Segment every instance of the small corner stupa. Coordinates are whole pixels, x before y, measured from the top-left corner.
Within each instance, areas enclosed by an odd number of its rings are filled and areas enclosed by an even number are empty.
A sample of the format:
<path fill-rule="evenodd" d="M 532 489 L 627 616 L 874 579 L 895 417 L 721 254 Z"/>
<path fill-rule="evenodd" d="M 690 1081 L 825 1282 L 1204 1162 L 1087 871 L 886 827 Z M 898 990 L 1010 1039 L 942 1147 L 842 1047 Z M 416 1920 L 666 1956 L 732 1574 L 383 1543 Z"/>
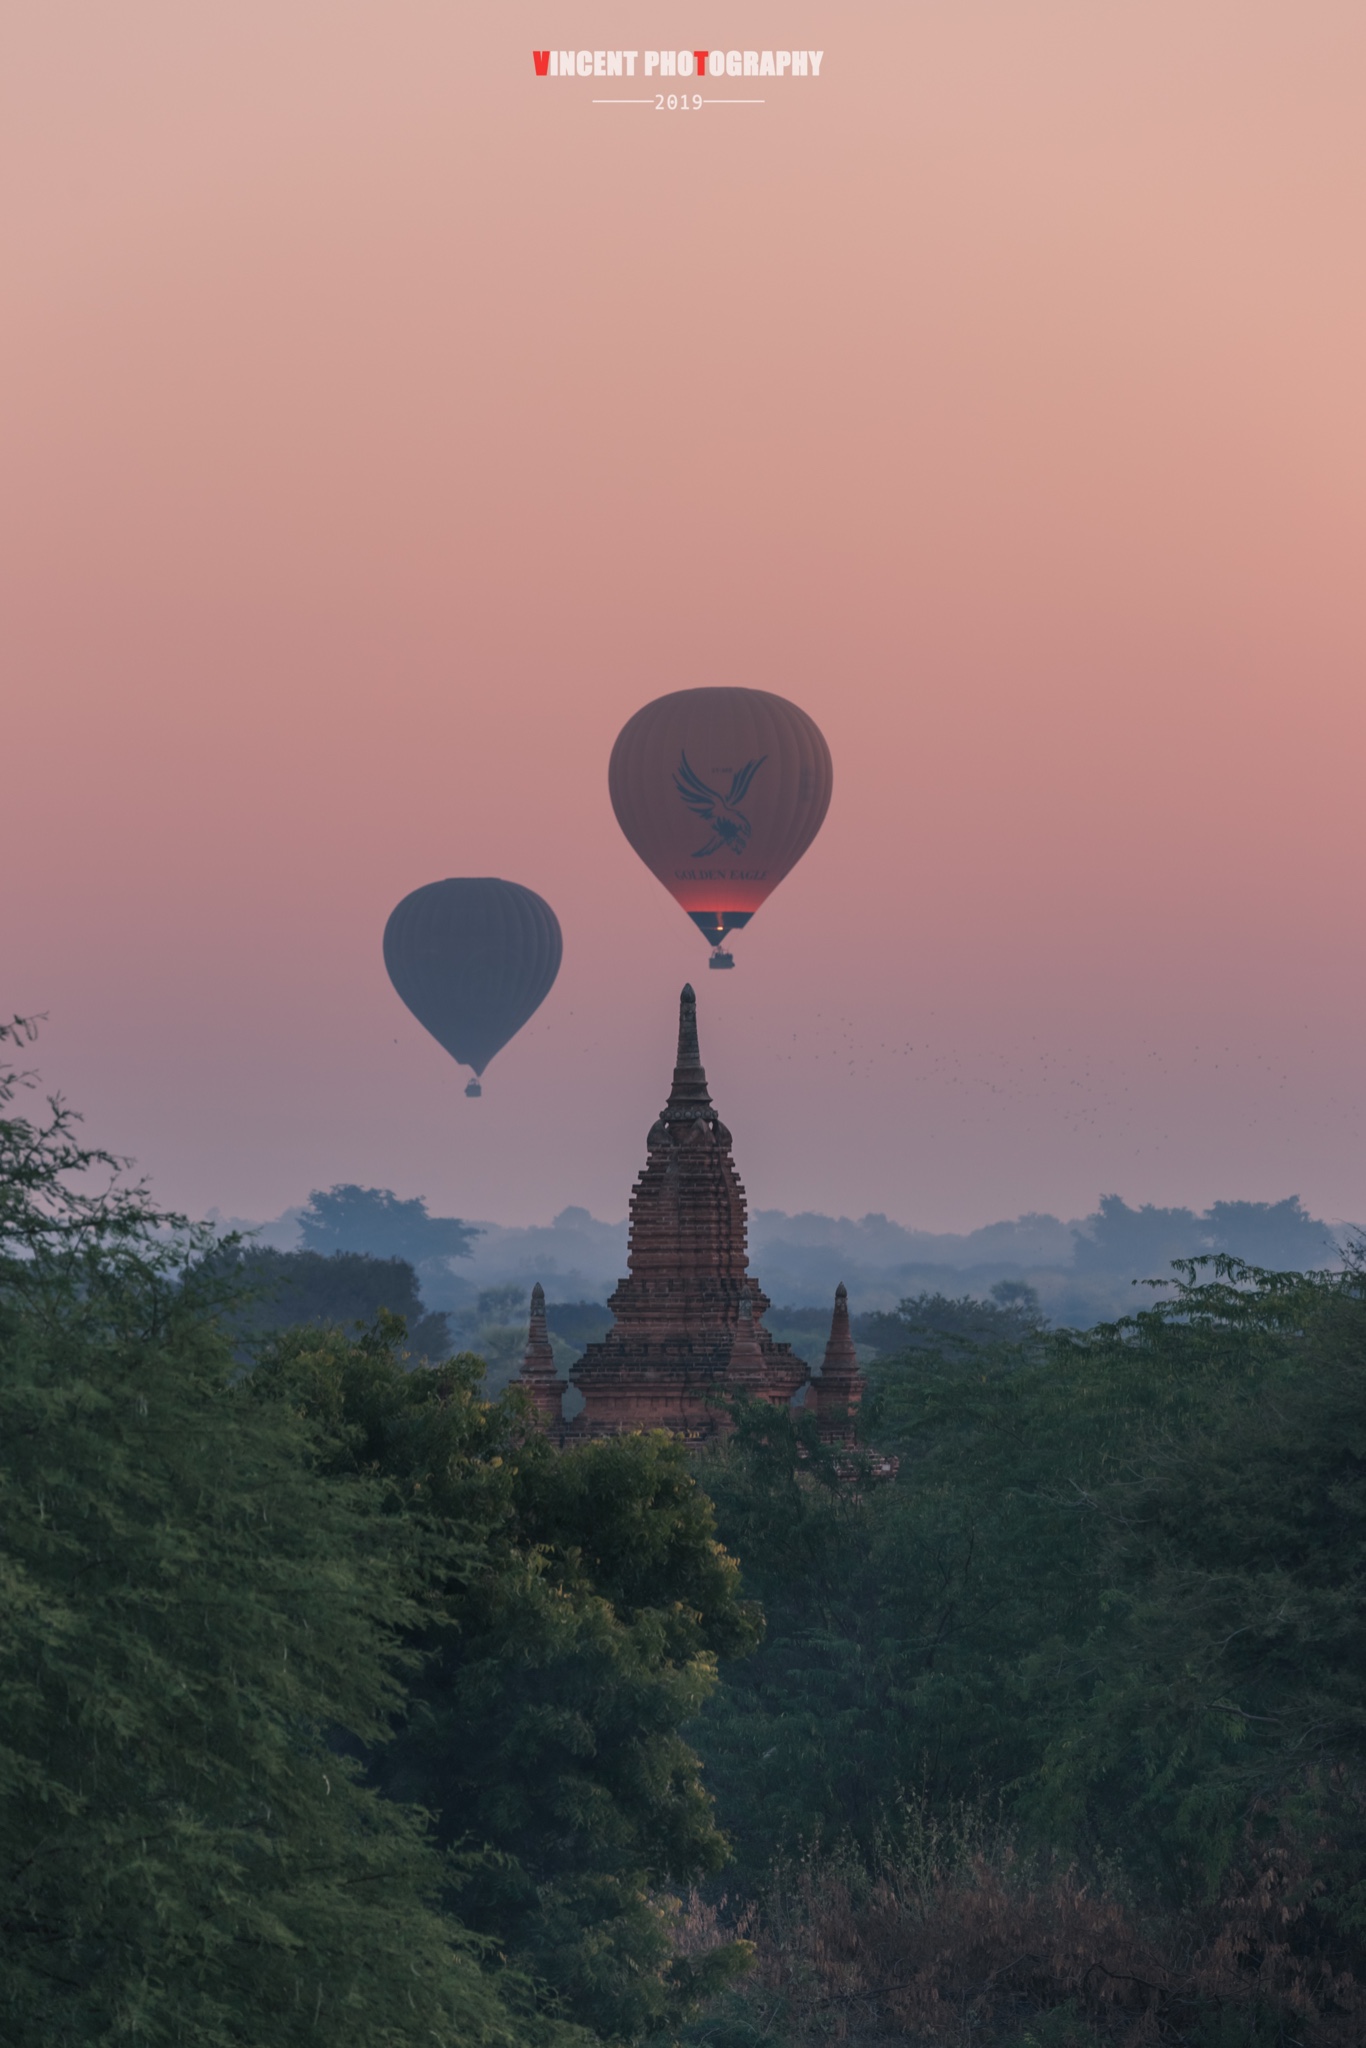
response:
<path fill-rule="evenodd" d="M 627 1276 L 609 1298 L 614 1321 L 605 1339 L 588 1347 L 569 1375 L 584 1399 L 583 1411 L 561 1429 L 565 1441 L 661 1428 L 692 1442 L 719 1435 L 729 1426 L 724 1397 L 743 1393 L 784 1409 L 809 1378 L 806 1362 L 762 1327 L 769 1301 L 747 1268 L 746 1197 L 731 1155 L 731 1136 L 711 1102 L 699 1049 L 694 990 L 686 985 L 681 996 L 677 1058 L 669 1098 L 647 1137 L 647 1160 L 631 1194 Z M 535 1377 L 524 1370 L 524 1379 L 553 1430 L 555 1420 L 539 1351 Z"/>
<path fill-rule="evenodd" d="M 865 1383 L 858 1362 L 850 1325 L 846 1287 L 842 1281 L 837 1287 L 830 1336 L 826 1346 L 820 1376 L 812 1381 L 807 1397 L 808 1410 L 814 1409 L 819 1436 L 824 1444 L 853 1446 L 857 1414 Z"/>
<path fill-rule="evenodd" d="M 558 1375 L 547 1328 L 544 1290 L 538 1282 L 531 1292 L 529 1335 L 521 1366 L 520 1380 L 543 1422 L 553 1430 L 559 1429 L 563 1421 L 562 1404 L 568 1383 Z"/>

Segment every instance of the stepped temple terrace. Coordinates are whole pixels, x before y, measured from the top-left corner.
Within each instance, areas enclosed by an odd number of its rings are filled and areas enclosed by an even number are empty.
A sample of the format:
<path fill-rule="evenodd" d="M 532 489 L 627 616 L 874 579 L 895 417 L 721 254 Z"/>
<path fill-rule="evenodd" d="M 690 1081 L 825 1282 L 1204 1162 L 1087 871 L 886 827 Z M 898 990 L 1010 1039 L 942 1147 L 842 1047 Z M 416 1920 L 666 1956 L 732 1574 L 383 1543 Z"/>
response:
<path fill-rule="evenodd" d="M 530 1332 L 520 1379 L 551 1433 L 562 1442 L 658 1428 L 693 1442 L 715 1437 L 730 1426 L 725 1396 L 745 1395 L 785 1409 L 803 1392 L 825 1442 L 850 1445 L 863 1384 L 850 1332 L 845 1288 L 837 1289 L 830 1339 L 820 1377 L 762 1324 L 770 1303 L 747 1265 L 746 1197 L 731 1154 L 731 1136 L 711 1102 L 699 1049 L 694 991 L 687 985 L 681 995 L 677 1059 L 668 1100 L 647 1136 L 647 1159 L 630 1198 L 628 1274 L 608 1300 L 615 1321 L 603 1341 L 589 1345 L 569 1376 L 585 1405 L 571 1421 L 564 1418 L 562 1403 L 569 1384 L 558 1376 L 546 1327 L 543 1290 L 533 1290 Z"/>

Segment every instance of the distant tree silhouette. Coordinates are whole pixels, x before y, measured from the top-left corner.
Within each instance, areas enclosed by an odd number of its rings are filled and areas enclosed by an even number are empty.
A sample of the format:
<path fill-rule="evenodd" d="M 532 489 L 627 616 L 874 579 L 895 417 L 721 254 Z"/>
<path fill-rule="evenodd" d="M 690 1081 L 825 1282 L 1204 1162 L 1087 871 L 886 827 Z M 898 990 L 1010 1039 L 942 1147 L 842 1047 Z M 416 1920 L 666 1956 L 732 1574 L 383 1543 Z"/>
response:
<path fill-rule="evenodd" d="M 321 1253 L 354 1252 L 381 1258 L 401 1258 L 420 1268 L 424 1263 L 471 1256 L 478 1228 L 457 1218 L 429 1216 L 425 1198 L 401 1199 L 389 1190 L 363 1187 L 357 1184 L 336 1184 L 327 1191 L 313 1190 L 300 1217 L 302 1250 Z"/>
<path fill-rule="evenodd" d="M 605 1304 L 580 1300 L 547 1304 L 547 1323 L 551 1334 L 580 1349 L 605 1337 L 612 1323 L 612 1314 Z"/>
<path fill-rule="evenodd" d="M 1172 1260 L 1224 1253 L 1273 1269 L 1302 1270 L 1335 1264 L 1338 1248 L 1326 1225 L 1310 1216 L 1296 1196 L 1274 1203 L 1221 1200 L 1200 1216 L 1189 1208 L 1146 1205 L 1132 1209 L 1117 1195 L 1102 1196 L 1098 1212 L 1087 1219 L 1077 1239 L 1075 1270 L 1166 1279 Z"/>
<path fill-rule="evenodd" d="M 856 1336 L 886 1355 L 912 1351 L 970 1351 L 984 1346 L 1021 1345 L 1036 1337 L 1045 1327 L 1036 1290 L 1021 1281 L 1004 1281 L 993 1287 L 985 1300 L 969 1295 L 951 1297 L 939 1292 L 924 1292 L 902 1300 L 894 1314 L 872 1313 L 854 1319 Z"/>
<path fill-rule="evenodd" d="M 257 1337 L 298 1325 L 337 1326 L 349 1332 L 356 1324 L 372 1324 L 383 1311 L 403 1318 L 410 1354 L 433 1362 L 449 1357 L 453 1348 L 447 1314 L 425 1310 L 416 1273 L 409 1262 L 399 1257 L 381 1258 L 358 1252 L 281 1251 L 248 1245 L 222 1254 L 223 1263 L 230 1264 L 250 1294 L 231 1311 L 230 1327 L 239 1338 Z"/>

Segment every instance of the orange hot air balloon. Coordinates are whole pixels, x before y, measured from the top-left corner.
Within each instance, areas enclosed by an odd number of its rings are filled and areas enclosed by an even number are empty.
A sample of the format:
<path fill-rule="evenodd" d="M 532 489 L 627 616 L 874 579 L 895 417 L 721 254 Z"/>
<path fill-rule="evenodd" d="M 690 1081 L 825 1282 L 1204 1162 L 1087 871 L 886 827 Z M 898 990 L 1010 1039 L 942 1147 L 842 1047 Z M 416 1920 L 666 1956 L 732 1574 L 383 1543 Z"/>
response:
<path fill-rule="evenodd" d="M 832 760 L 822 733 L 805 711 L 778 695 L 746 687 L 705 687 L 672 692 L 644 706 L 628 721 L 615 742 L 609 766 L 609 793 L 619 824 L 633 848 L 712 943 L 711 967 L 732 967 L 733 957 L 720 946 L 728 931 L 741 928 L 806 851 L 824 820 L 832 790 Z"/>

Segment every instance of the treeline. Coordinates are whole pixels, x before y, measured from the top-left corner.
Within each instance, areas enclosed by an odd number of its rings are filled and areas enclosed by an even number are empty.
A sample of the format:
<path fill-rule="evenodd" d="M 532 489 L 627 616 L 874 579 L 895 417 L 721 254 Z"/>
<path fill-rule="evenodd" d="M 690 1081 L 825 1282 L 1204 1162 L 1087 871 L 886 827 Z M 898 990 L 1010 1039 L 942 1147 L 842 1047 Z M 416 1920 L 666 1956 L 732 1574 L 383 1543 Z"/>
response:
<path fill-rule="evenodd" d="M 235 1239 L 219 1243 L 207 1257 L 221 1284 L 224 1322 L 244 1358 L 254 1355 L 264 1336 L 305 1325 L 353 1330 L 387 1314 L 404 1322 L 402 1347 L 412 1364 L 436 1365 L 458 1351 L 477 1355 L 483 1363 L 485 1391 L 502 1391 L 519 1372 L 528 1337 L 529 1288 L 513 1282 L 481 1289 L 459 1310 L 428 1310 L 423 1297 L 425 1281 L 407 1257 L 350 1250 L 282 1250 Z M 612 1313 L 599 1302 L 556 1302 L 549 1305 L 552 1345 L 562 1370 L 573 1364 L 586 1343 L 606 1333 Z"/>
<path fill-rule="evenodd" d="M 1085 1334 L 1027 1329 L 1008 1342 L 948 1322 L 940 1302 L 900 1356 L 877 1365 L 867 1434 L 901 1458 L 895 1485 L 856 1487 L 798 1422 L 751 1410 L 704 1471 L 721 1531 L 767 1615 L 765 1642 L 726 1675 L 696 1734 L 735 1853 L 730 1884 L 760 1964 L 717 2013 L 707 2040 L 991 2042 L 1355 2043 L 1366 2037 L 1366 1281 L 1358 1265 L 1335 1277 L 1273 1275 L 1226 1260 L 1185 1268 L 1177 1300 Z"/>
<path fill-rule="evenodd" d="M 1225 1254 L 1274 1270 L 1316 1269 L 1338 1261 L 1339 1232 L 1311 1216 L 1295 1196 L 1274 1202 L 1216 1201 L 1200 1214 L 1186 1207 L 1130 1206 L 1116 1194 L 1102 1196 L 1096 1212 L 1074 1223 L 1036 1213 L 960 1235 L 910 1231 L 876 1214 L 858 1220 L 758 1211 L 752 1219 L 751 1240 L 759 1270 L 773 1299 L 814 1306 L 827 1301 L 842 1279 L 855 1306 L 888 1303 L 889 1289 L 902 1296 L 925 1292 L 985 1294 L 1000 1281 L 1034 1285 L 1051 1320 L 1081 1329 L 1132 1309 L 1132 1281 L 1165 1276 L 1174 1259 Z"/>
<path fill-rule="evenodd" d="M 403 1317 L 369 1300 L 361 1329 L 317 1313 L 280 1328 L 242 1259 L 126 1184 L 59 1105 L 25 1118 L 12 1061 L 0 1076 L 0 2030 L 18 2048 L 126 2041 L 225 2048 L 418 2044 L 925 2044 L 925 2048 L 1358 2043 L 1366 2034 L 1366 1293 L 1362 1272 L 1279 1276 L 1226 1261 L 1186 1270 L 1177 1300 L 1090 1333 L 1049 1332 L 1025 1290 L 983 1304 L 922 1296 L 888 1319 L 863 1429 L 900 1463 L 891 1483 L 821 1445 L 802 1416 L 740 1406 L 732 1439 L 696 1460 L 660 1436 L 551 1451 L 517 1389 L 492 1401 L 476 1355 L 418 1368 Z"/>

